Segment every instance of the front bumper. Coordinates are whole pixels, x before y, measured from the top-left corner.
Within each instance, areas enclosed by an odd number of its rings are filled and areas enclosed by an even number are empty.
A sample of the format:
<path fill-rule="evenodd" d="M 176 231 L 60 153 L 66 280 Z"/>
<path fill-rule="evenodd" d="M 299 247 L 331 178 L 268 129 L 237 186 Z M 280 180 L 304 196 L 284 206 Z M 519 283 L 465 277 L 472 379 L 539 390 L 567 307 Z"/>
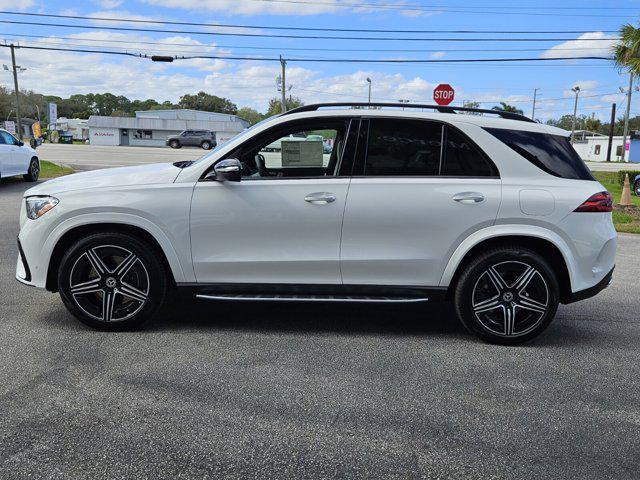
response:
<path fill-rule="evenodd" d="M 18 251 L 18 256 L 16 268 L 16 279 L 20 282 L 27 285 L 32 286 L 31 282 L 32 278 L 30 268 L 20 242 L 19 238 L 17 239 Z"/>
<path fill-rule="evenodd" d="M 567 304 L 572 303 L 593 297 L 606 288 L 611 284 L 612 280 L 613 273 L 615 265 L 603 278 L 600 282 L 593 286 L 589 288 L 572 293 L 563 303 Z"/>

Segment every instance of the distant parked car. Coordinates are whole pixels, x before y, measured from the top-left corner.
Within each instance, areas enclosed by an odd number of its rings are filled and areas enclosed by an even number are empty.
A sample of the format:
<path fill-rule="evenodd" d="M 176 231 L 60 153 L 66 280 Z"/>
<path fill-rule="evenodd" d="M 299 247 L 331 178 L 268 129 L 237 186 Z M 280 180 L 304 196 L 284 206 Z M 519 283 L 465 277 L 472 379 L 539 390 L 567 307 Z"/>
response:
<path fill-rule="evenodd" d="M 637 175 L 634 180 L 633 185 L 633 189 L 636 195 L 640 197 L 640 175 Z"/>
<path fill-rule="evenodd" d="M 207 150 L 214 148 L 217 144 L 215 132 L 203 130 L 185 130 L 178 135 L 172 136 L 168 136 L 165 143 L 172 148 L 180 148 L 183 146 L 197 146 Z"/>
<path fill-rule="evenodd" d="M 22 175 L 26 181 L 34 182 L 38 179 L 40 171 L 40 164 L 35 150 L 5 130 L 0 130 L 0 178 Z"/>

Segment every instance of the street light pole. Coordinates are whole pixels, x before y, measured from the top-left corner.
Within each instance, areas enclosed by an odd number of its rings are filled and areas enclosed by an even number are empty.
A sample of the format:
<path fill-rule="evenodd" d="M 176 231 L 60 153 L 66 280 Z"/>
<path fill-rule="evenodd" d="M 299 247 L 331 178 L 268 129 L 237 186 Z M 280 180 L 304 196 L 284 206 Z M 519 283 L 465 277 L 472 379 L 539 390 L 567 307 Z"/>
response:
<path fill-rule="evenodd" d="M 627 93 L 627 102 L 625 114 L 623 136 L 622 151 L 622 155 L 621 160 L 625 162 L 626 146 L 626 140 L 628 135 L 629 127 L 629 123 L 631 104 L 631 98 L 633 86 L 633 72 L 630 72 L 629 77 L 629 87 Z"/>
<path fill-rule="evenodd" d="M 371 103 L 371 86 L 372 82 L 370 78 L 368 77 L 367 76 L 366 80 L 368 83 L 368 103 Z"/>
<path fill-rule="evenodd" d="M 286 83 L 285 79 L 286 69 L 286 61 L 282 58 L 284 57 L 280 56 L 280 61 L 282 70 L 281 77 L 281 95 L 282 109 L 282 113 L 286 112 L 287 111 L 286 102 L 286 86 L 285 88 Z"/>
<path fill-rule="evenodd" d="M 580 86 L 576 86 L 572 88 L 572 91 L 575 92 L 575 99 L 573 116 L 572 127 L 571 140 L 571 144 L 575 143 L 574 142 L 574 139 L 576 122 L 577 106 L 578 102 L 578 98 L 580 90 Z"/>
<path fill-rule="evenodd" d="M 10 47 L 11 54 L 13 75 L 14 81 L 14 85 L 16 100 L 16 107 L 17 127 L 18 139 L 22 140 L 22 131 L 20 109 L 20 105 L 19 92 L 17 71 L 18 71 L 16 64 L 15 55 L 15 49 L 14 44 L 11 44 Z"/>
<path fill-rule="evenodd" d="M 532 111 L 532 115 L 531 119 L 535 121 L 535 112 L 536 106 L 537 92 L 539 89 L 540 88 L 535 88 L 534 91 L 533 104 Z"/>

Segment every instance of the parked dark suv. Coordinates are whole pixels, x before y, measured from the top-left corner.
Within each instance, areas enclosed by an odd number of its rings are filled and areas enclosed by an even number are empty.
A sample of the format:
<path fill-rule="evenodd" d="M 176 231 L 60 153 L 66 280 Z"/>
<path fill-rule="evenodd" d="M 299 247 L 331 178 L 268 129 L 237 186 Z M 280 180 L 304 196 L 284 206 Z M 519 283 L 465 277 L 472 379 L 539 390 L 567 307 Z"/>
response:
<path fill-rule="evenodd" d="M 186 130 L 177 135 L 167 137 L 166 144 L 167 145 L 173 148 L 180 148 L 183 146 L 198 146 L 206 150 L 213 148 L 217 145 L 216 136 L 215 132 L 203 130 Z"/>

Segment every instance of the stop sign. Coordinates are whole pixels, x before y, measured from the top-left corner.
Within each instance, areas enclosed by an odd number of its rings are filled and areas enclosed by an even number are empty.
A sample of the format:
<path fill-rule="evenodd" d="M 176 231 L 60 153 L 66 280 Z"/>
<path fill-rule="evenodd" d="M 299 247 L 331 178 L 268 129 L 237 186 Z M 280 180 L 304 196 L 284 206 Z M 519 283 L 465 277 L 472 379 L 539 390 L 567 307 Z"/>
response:
<path fill-rule="evenodd" d="M 439 105 L 445 106 L 450 104 L 454 99 L 454 89 L 448 84 L 439 84 L 434 90 L 433 94 L 433 98 L 435 102 Z"/>

